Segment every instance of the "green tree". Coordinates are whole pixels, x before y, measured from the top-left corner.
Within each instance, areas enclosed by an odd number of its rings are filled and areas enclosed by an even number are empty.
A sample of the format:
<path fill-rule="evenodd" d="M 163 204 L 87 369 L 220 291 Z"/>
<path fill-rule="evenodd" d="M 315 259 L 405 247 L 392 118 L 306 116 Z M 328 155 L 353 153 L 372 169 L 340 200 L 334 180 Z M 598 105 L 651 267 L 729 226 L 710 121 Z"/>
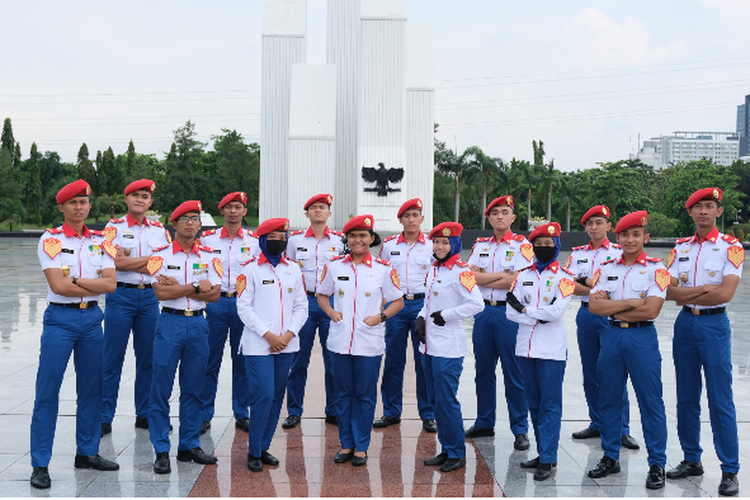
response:
<path fill-rule="evenodd" d="M 94 207 L 93 207 L 98 215 L 106 215 L 108 219 L 114 218 L 116 214 L 124 212 L 127 208 L 127 206 L 124 200 L 124 194 L 120 193 L 111 195 L 109 194 L 102 194 L 96 197 L 94 201 Z"/>
<path fill-rule="evenodd" d="M 99 187 L 96 168 L 89 158 L 89 149 L 84 141 L 79 149 L 77 156 L 76 168 L 78 178 L 82 179 L 90 184 L 94 193 L 99 192 Z"/>
<path fill-rule="evenodd" d="M 458 155 L 449 149 L 445 149 L 440 155 L 439 163 L 437 163 L 437 168 L 452 180 L 453 188 L 454 212 L 454 221 L 458 223 L 460 215 L 460 195 L 463 185 L 464 177 L 468 169 L 468 165 L 466 161 L 466 155 Z"/>
<path fill-rule="evenodd" d="M 98 172 L 101 176 L 100 189 L 100 194 L 107 194 L 112 195 L 120 193 L 124 190 L 124 173 L 122 170 L 122 165 L 118 163 L 111 146 L 102 154 L 101 161 L 98 165 Z"/>
<path fill-rule="evenodd" d="M 42 221 L 42 188 L 39 167 L 39 155 L 36 143 L 32 143 L 27 169 L 28 173 L 28 185 L 26 203 L 27 220 L 32 224 L 41 225 Z"/>
<path fill-rule="evenodd" d="M 174 130 L 174 141 L 165 161 L 165 181 L 164 196 L 165 208 L 170 209 L 187 200 L 196 199 L 198 194 L 205 191 L 206 181 L 202 174 L 202 158 L 204 144 L 196 139 L 195 125 L 189 119 L 184 126 Z"/>
<path fill-rule="evenodd" d="M 211 179 L 210 185 L 215 187 L 212 199 L 206 200 L 208 206 L 212 208 L 217 206 L 221 198 L 229 192 L 236 191 L 245 191 L 248 196 L 248 214 L 253 216 L 258 214 L 260 155 L 260 148 L 256 143 L 246 144 L 242 135 L 235 130 L 222 129 L 223 134 L 212 136 L 214 153 L 214 172 Z"/>
<path fill-rule="evenodd" d="M 10 118 L 5 118 L 3 125 L 2 133 L 0 136 L 0 150 L 4 150 L 8 152 L 10 161 L 13 162 L 13 156 L 15 153 L 15 147 L 16 143 L 13 134 L 11 120 Z"/>
<path fill-rule="evenodd" d="M 498 178 L 507 178 L 504 171 L 504 164 L 500 158 L 487 156 L 478 146 L 471 146 L 465 150 L 463 155 L 467 166 L 469 175 L 478 182 L 472 183 L 480 187 L 481 197 L 481 206 L 479 212 L 481 229 L 485 229 L 486 218 L 484 214 L 486 210 L 488 194 Z"/>
<path fill-rule="evenodd" d="M 13 161 L 10 151 L 4 147 L 0 147 L 0 179 L 4 179 L 0 184 L 0 222 L 5 222 L 9 223 L 10 231 L 13 231 L 13 225 L 21 223 L 25 216 L 25 212 L 22 201 L 23 195 L 23 188 L 20 181 L 17 180 L 19 176 Z"/>
<path fill-rule="evenodd" d="M 532 210 L 533 188 L 539 184 L 540 179 L 538 171 L 538 166 L 525 160 L 520 161 L 513 158 L 511 162 L 511 171 L 513 176 L 521 187 L 526 190 L 527 194 L 526 201 L 527 228 L 531 226 Z"/>
<path fill-rule="evenodd" d="M 133 141 L 131 139 L 126 152 L 125 159 L 125 179 L 132 177 L 133 170 L 135 163 L 136 157 L 136 153 Z"/>
<path fill-rule="evenodd" d="M 76 167 L 74 164 L 63 162 L 59 154 L 55 152 L 46 151 L 39 159 L 39 167 L 42 189 L 42 202 L 41 207 L 43 224 L 50 224 L 60 219 L 60 213 L 57 208 L 56 197 L 57 192 L 66 184 L 76 180 Z"/>

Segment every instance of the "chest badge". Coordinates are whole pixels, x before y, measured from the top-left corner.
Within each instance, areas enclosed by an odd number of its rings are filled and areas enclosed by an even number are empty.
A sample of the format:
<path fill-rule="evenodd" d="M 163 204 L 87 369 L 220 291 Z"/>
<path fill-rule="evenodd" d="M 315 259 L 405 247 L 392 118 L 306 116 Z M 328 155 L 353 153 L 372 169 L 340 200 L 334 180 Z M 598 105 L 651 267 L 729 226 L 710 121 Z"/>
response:
<path fill-rule="evenodd" d="M 63 276 L 66 277 L 70 275 L 70 267 L 67 265 L 62 265 L 61 268 Z"/>
<path fill-rule="evenodd" d="M 437 291 L 433 291 L 434 296 L 438 296 L 438 292 Z"/>
<path fill-rule="evenodd" d="M 371 293 L 369 292 L 365 292 L 365 296 L 368 297 L 372 296 L 371 295 Z"/>
<path fill-rule="evenodd" d="M 646 270 L 640 270 L 639 273 L 642 274 L 646 274 Z"/>
<path fill-rule="evenodd" d="M 646 292 L 640 292 L 639 296 L 643 299 L 644 297 L 645 299 L 647 295 Z"/>
<path fill-rule="evenodd" d="M 344 290 L 343 289 L 339 289 L 338 294 L 340 298 L 343 298 L 345 294 Z"/>
<path fill-rule="evenodd" d="M 680 274 L 680 278 L 681 282 L 686 283 L 688 282 L 688 274 L 685 272 L 684 272 Z"/>
<path fill-rule="evenodd" d="M 124 256 L 130 256 L 132 252 L 131 248 L 127 247 L 123 248 L 123 250 Z"/>
<path fill-rule="evenodd" d="M 288 293 L 291 293 L 289 294 L 293 293 L 294 289 L 295 288 L 290 287 L 289 289 L 288 287 Z"/>
<path fill-rule="evenodd" d="M 715 277 L 716 273 L 717 272 L 712 270 L 708 272 L 709 276 L 714 277 Z"/>

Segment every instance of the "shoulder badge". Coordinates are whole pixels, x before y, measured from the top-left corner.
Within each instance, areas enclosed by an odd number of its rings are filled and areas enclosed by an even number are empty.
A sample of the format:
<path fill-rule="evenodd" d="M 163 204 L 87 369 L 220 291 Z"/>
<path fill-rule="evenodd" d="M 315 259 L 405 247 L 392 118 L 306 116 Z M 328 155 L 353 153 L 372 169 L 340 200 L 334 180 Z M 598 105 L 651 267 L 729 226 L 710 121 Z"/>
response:
<path fill-rule="evenodd" d="M 493 238 L 489 237 L 480 237 L 476 239 L 476 242 L 484 242 L 489 241 Z"/>
<path fill-rule="evenodd" d="M 345 255 L 337 255 L 339 256 L 335 256 L 329 259 L 331 262 L 343 259 L 347 256 Z"/>
<path fill-rule="evenodd" d="M 162 267 L 163 263 L 163 258 L 159 256 L 151 256 L 147 263 L 147 269 L 151 277 Z"/>
<path fill-rule="evenodd" d="M 46 238 L 43 243 L 43 250 L 52 260 L 60 253 L 62 249 L 60 240 L 56 238 Z"/>
<path fill-rule="evenodd" d="M 612 243 L 611 246 L 617 249 L 621 249 L 622 248 L 620 244 L 616 243 Z"/>
<path fill-rule="evenodd" d="M 322 283 L 325 278 L 327 274 L 327 264 L 325 264 L 322 270 L 321 274 L 320 283 Z"/>
<path fill-rule="evenodd" d="M 167 230 L 165 228 L 165 235 L 168 242 L 170 245 L 172 242 L 172 238 L 171 233 Z"/>
<path fill-rule="evenodd" d="M 241 296 L 243 292 L 246 288 L 247 283 L 247 279 L 245 275 L 244 274 L 240 274 L 236 279 L 235 285 L 235 289 L 239 297 L 240 296 Z"/>
<path fill-rule="evenodd" d="M 216 257 L 214 257 L 212 261 L 213 263 L 214 268 L 216 272 L 220 278 L 223 278 L 223 267 L 222 263 L 220 259 Z"/>
<path fill-rule="evenodd" d="M 387 242 L 396 239 L 398 236 L 398 234 L 387 237 L 382 241 Z"/>
<path fill-rule="evenodd" d="M 243 262 L 241 262 L 241 265 L 244 266 L 252 262 L 257 259 L 254 257 L 251 258 Z"/>
<path fill-rule="evenodd" d="M 147 219 L 149 225 L 156 227 L 158 227 L 163 228 L 164 226 L 161 222 L 157 221 L 154 221 Z"/>
<path fill-rule="evenodd" d="M 662 258 L 652 257 L 648 257 L 647 256 L 646 261 L 651 262 L 656 262 L 654 263 L 661 262 L 664 260 Z"/>
<path fill-rule="evenodd" d="M 338 236 L 342 237 L 345 235 L 341 232 L 336 230 L 330 230 L 330 232 Z"/>
<path fill-rule="evenodd" d="M 576 246 L 578 247 L 573 247 L 572 250 L 573 251 L 583 250 L 585 247 L 586 246 Z"/>
<path fill-rule="evenodd" d="M 693 238 L 692 236 L 688 236 L 677 240 L 675 244 L 679 244 L 684 243 L 689 241 Z"/>
<path fill-rule="evenodd" d="M 614 259 L 610 259 L 612 260 L 608 260 L 601 263 L 600 266 L 611 264 L 617 261 Z"/>
<path fill-rule="evenodd" d="M 514 234 L 512 237 L 513 240 L 518 242 L 522 242 L 526 239 L 523 235 L 519 234 Z"/>
<path fill-rule="evenodd" d="M 101 231 L 90 229 L 89 232 L 94 235 L 96 236 L 100 236 L 104 237 L 104 233 Z"/>
<path fill-rule="evenodd" d="M 400 289 L 400 281 L 399 276 L 396 270 L 395 269 L 391 269 L 391 273 L 390 274 L 392 282 L 396 288 Z"/>
<path fill-rule="evenodd" d="M 216 233 L 216 228 L 208 230 L 202 232 L 200 237 L 204 237 L 212 235 Z"/>
<path fill-rule="evenodd" d="M 63 230 L 59 228 L 49 228 L 45 231 L 51 234 L 58 234 L 63 233 Z"/>
<path fill-rule="evenodd" d="M 669 272 L 664 268 L 660 268 L 655 270 L 655 280 L 661 291 L 663 291 L 670 285 L 671 281 L 671 276 Z"/>
<path fill-rule="evenodd" d="M 532 259 L 534 255 L 533 248 L 533 246 L 529 243 L 523 243 L 520 248 L 522 256 L 528 261 L 531 262 Z"/>
<path fill-rule="evenodd" d="M 720 238 L 723 240 L 729 243 L 730 244 L 734 244 L 738 242 L 739 241 L 736 237 L 729 235 L 725 234 Z"/>
<path fill-rule="evenodd" d="M 117 235 L 117 228 L 114 226 L 107 226 L 102 231 L 106 239 L 110 242 L 114 240 Z"/>
<path fill-rule="evenodd" d="M 592 281 L 591 288 L 593 289 L 596 285 L 600 277 L 601 273 L 601 269 L 597 269 L 593 276 L 591 277 Z"/>
<path fill-rule="evenodd" d="M 289 236 L 293 236 L 304 233 L 303 232 L 303 230 L 299 229 L 301 230 L 296 230 L 290 233 Z"/>
<path fill-rule="evenodd" d="M 562 294 L 563 298 L 566 298 L 574 293 L 575 289 L 575 283 L 571 280 L 567 278 L 563 278 L 559 281 L 558 288 Z"/>
<path fill-rule="evenodd" d="M 461 268 L 465 268 L 469 266 L 468 263 L 465 262 L 459 259 L 460 260 L 456 261 L 455 265 Z"/>
<path fill-rule="evenodd" d="M 254 232 L 250 230 L 246 230 L 246 235 L 257 239 L 258 237 L 255 232 Z"/>
<path fill-rule="evenodd" d="M 572 261 L 572 255 L 573 254 L 569 255 L 564 266 L 565 269 L 569 268 L 570 265 Z M 574 249 L 575 251 L 575 248 Z"/>
<path fill-rule="evenodd" d="M 165 245 L 154 249 L 153 251 L 154 253 L 165 249 L 169 247 L 169 245 Z"/>
<path fill-rule="evenodd" d="M 206 252 L 213 253 L 214 251 L 213 247 L 205 246 L 201 244 L 199 244 L 199 249 Z"/>
<path fill-rule="evenodd" d="M 378 257 L 379 258 L 375 258 L 375 261 L 379 263 L 384 265 L 389 266 L 391 265 L 391 262 L 387 260 L 382 259 Z"/>
<path fill-rule="evenodd" d="M 114 260 L 116 260 L 117 256 L 117 251 L 114 245 L 111 241 L 107 240 L 106 240 L 102 243 L 102 247 L 107 254 Z"/>
<path fill-rule="evenodd" d="M 123 218 L 114 218 L 109 220 L 110 223 L 121 223 L 125 222 L 125 219 Z"/>
<path fill-rule="evenodd" d="M 461 285 L 465 287 L 471 293 L 476 283 L 476 277 L 472 271 L 464 271 L 459 274 L 459 278 Z"/>
<path fill-rule="evenodd" d="M 677 253 L 676 248 L 672 248 L 667 259 L 666 267 L 669 269 L 673 263 L 675 259 Z"/>
<path fill-rule="evenodd" d="M 727 256 L 729 261 L 738 269 L 745 259 L 745 252 L 743 247 L 734 245 L 727 248 Z"/>

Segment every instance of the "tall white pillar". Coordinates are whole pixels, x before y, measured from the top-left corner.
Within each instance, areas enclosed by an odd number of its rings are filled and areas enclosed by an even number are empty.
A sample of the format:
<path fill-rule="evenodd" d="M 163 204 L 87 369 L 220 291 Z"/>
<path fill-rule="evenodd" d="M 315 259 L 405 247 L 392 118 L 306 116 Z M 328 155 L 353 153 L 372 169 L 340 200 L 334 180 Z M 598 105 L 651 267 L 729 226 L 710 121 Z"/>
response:
<path fill-rule="evenodd" d="M 307 0 L 265 0 L 262 37 L 262 67 L 261 71 L 262 85 L 261 108 L 261 151 L 259 217 L 260 221 L 273 217 L 288 217 L 288 202 L 287 188 L 289 179 L 288 162 L 289 114 L 292 64 L 305 62 L 306 56 Z"/>
<path fill-rule="evenodd" d="M 406 187 L 408 198 L 421 198 L 424 204 L 424 218 L 423 229 L 427 231 L 440 221 L 433 221 L 434 179 L 434 69 L 432 28 L 430 24 L 408 22 L 407 28 L 406 111 L 405 137 L 406 151 L 406 167 L 408 171 L 406 178 Z"/>
<path fill-rule="evenodd" d="M 292 228 L 305 228 L 310 224 L 303 211 L 304 202 L 314 195 L 322 193 L 332 193 L 336 177 L 335 159 L 336 155 L 336 68 L 331 65 L 294 64 L 292 68 L 289 139 L 289 166 L 288 207 L 286 212 Z M 332 208 L 333 214 L 338 211 L 342 196 L 334 196 Z"/>

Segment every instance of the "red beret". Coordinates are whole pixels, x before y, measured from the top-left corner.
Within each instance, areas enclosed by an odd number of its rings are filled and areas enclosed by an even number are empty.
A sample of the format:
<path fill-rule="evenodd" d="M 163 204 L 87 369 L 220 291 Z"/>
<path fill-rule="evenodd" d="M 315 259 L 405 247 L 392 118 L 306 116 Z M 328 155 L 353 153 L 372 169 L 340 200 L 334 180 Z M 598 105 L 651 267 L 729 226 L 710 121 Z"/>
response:
<path fill-rule="evenodd" d="M 267 220 L 260 224 L 255 232 L 256 236 L 261 236 L 266 235 L 274 231 L 281 231 L 286 232 L 289 227 L 289 220 L 285 218 L 273 218 Z"/>
<path fill-rule="evenodd" d="M 247 194 L 244 192 L 234 192 L 226 195 L 220 202 L 218 206 L 219 210 L 220 210 L 227 204 L 234 201 L 240 202 L 246 205 L 247 203 Z"/>
<path fill-rule="evenodd" d="M 374 229 L 374 216 L 367 214 L 365 215 L 357 216 L 349 220 L 345 225 L 342 232 L 347 233 L 353 230 L 370 230 Z"/>
<path fill-rule="evenodd" d="M 721 202 L 723 195 L 723 191 L 718 188 L 703 188 L 693 193 L 688 199 L 685 205 L 686 209 L 689 209 L 699 201 L 706 200 L 710 200 L 718 202 Z"/>
<path fill-rule="evenodd" d="M 529 235 L 528 239 L 531 243 L 536 238 L 541 236 L 552 237 L 559 237 L 561 234 L 561 228 L 559 224 L 555 222 L 551 222 L 546 224 L 539 226 Z"/>
<path fill-rule="evenodd" d="M 74 197 L 79 196 L 91 196 L 91 186 L 84 180 L 80 179 L 65 186 L 57 193 L 56 198 L 57 203 L 60 204 L 64 203 Z"/>
<path fill-rule="evenodd" d="M 173 222 L 183 215 L 189 212 L 196 212 L 200 214 L 202 210 L 202 205 L 200 201 L 196 200 L 190 200 L 184 202 L 177 207 L 173 212 L 169 221 Z"/>
<path fill-rule="evenodd" d="M 460 223 L 452 222 L 443 222 L 433 228 L 430 232 L 428 236 L 429 239 L 433 239 L 435 237 L 457 237 L 461 235 L 463 227 Z"/>
<path fill-rule="evenodd" d="M 621 218 L 617 224 L 615 229 L 615 233 L 618 234 L 630 228 L 635 227 L 643 227 L 647 225 L 648 221 L 648 215 L 647 211 L 637 211 L 626 215 Z"/>
<path fill-rule="evenodd" d="M 489 216 L 491 209 L 496 206 L 505 205 L 509 206 L 514 210 L 514 201 L 512 196 L 508 195 L 496 198 L 490 202 L 485 212 L 485 216 Z"/>
<path fill-rule="evenodd" d="M 332 203 L 332 195 L 323 193 L 325 194 L 319 194 L 314 196 L 307 201 L 304 206 L 304 210 L 307 210 L 312 204 L 320 202 L 326 204 L 330 207 Z"/>
<path fill-rule="evenodd" d="M 419 198 L 415 198 L 407 201 L 401 206 L 397 214 L 398 219 L 407 211 L 411 209 L 417 209 L 422 211 L 423 207 L 423 202 Z"/>
<path fill-rule="evenodd" d="M 127 195 L 139 190 L 144 190 L 153 193 L 156 187 L 155 182 L 149 179 L 142 179 L 131 182 L 124 190 L 124 194 Z"/>
<path fill-rule="evenodd" d="M 592 217 L 604 217 L 610 219 L 611 213 L 607 206 L 601 205 L 597 205 L 588 210 L 583 216 L 581 220 L 581 225 L 585 225 L 588 220 Z"/>

